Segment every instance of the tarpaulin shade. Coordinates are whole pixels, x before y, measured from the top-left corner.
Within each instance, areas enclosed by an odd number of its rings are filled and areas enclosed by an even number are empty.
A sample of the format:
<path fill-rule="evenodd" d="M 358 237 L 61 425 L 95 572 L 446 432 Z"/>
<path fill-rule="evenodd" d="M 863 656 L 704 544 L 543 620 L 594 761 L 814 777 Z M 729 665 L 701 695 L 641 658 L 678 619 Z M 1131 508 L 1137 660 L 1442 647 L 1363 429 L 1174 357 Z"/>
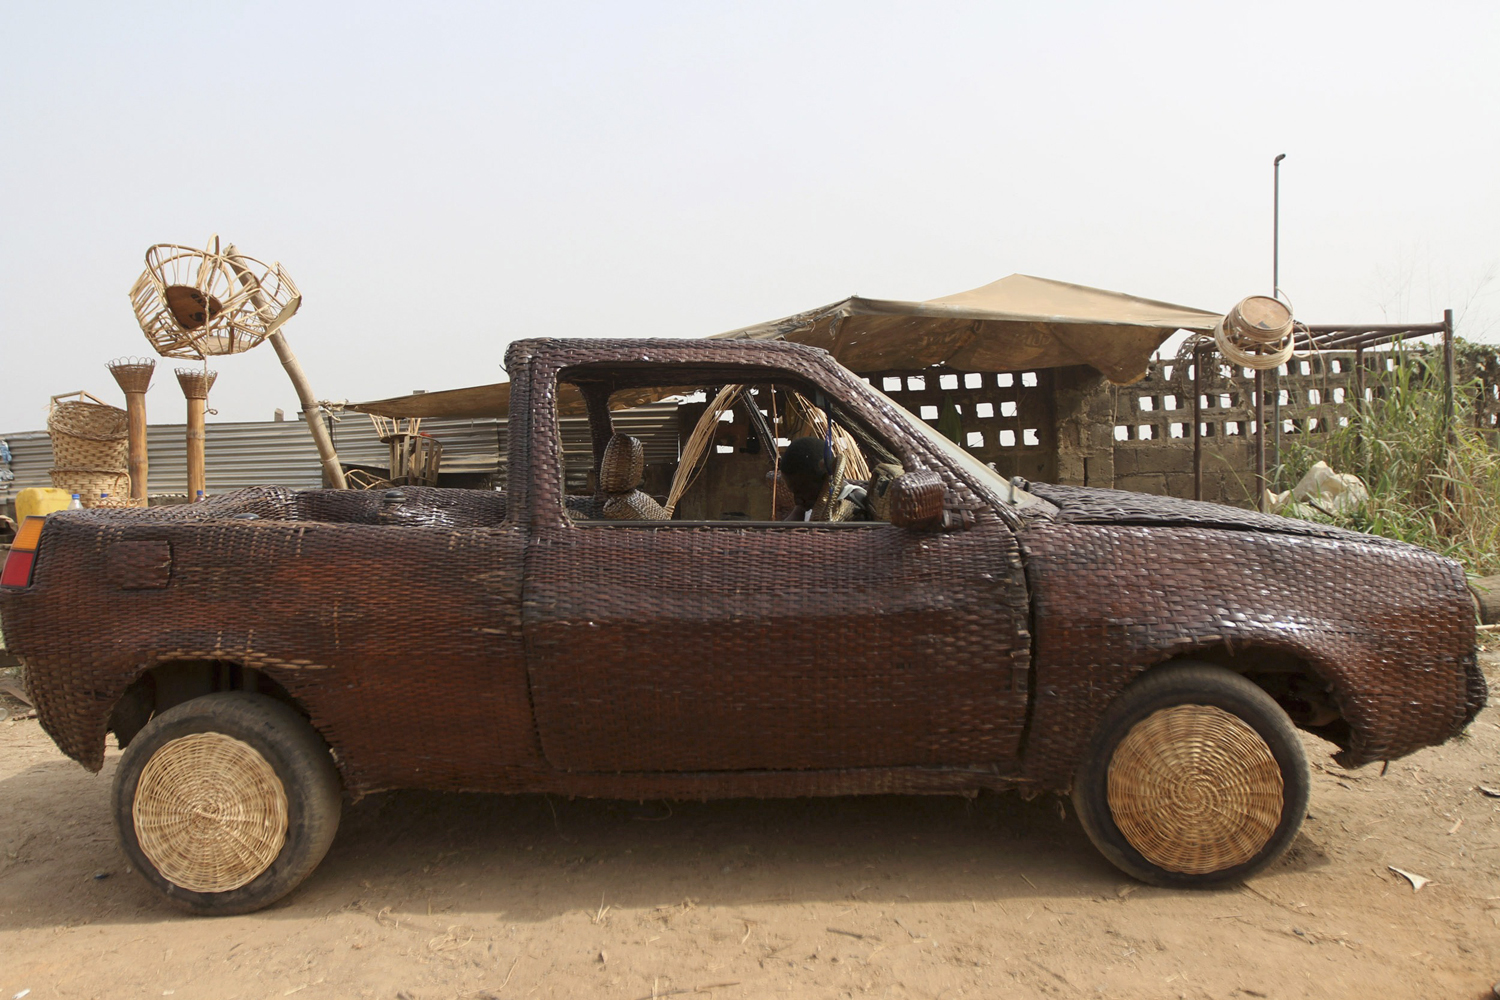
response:
<path fill-rule="evenodd" d="M 782 319 L 716 335 L 720 338 L 781 339 L 823 348 L 854 372 L 909 371 L 940 365 L 969 371 L 1008 371 L 1089 364 L 1116 384 L 1130 384 L 1145 375 L 1151 354 L 1176 330 L 1210 333 L 1221 314 L 1018 273 L 976 289 L 920 303 L 854 297 Z M 406 396 L 351 405 L 351 409 L 394 417 L 455 417 L 502 416 L 508 413 L 509 383 Z M 558 399 L 561 411 L 582 414 L 582 401 L 575 393 Z"/>
<path fill-rule="evenodd" d="M 1149 358 L 1162 341 L 1179 329 L 1210 333 L 1221 316 L 1209 312 L 1068 283 L 1017 274 L 970 291 L 917 303 L 852 297 L 826 307 L 723 335 L 729 337 L 778 337 L 827 349 L 845 366 L 857 372 L 918 369 L 935 365 L 981 371 L 1000 371 L 1088 364 L 1118 384 L 1134 382 L 1145 374 Z"/>

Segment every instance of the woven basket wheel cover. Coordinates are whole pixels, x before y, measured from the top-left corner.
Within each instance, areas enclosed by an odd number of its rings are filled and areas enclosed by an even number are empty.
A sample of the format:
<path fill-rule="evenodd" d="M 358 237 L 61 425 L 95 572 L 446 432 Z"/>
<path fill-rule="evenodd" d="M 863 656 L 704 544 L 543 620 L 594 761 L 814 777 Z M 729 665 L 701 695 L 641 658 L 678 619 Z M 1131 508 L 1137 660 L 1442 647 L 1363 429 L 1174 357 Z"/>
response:
<path fill-rule="evenodd" d="M 222 733 L 193 734 L 166 743 L 149 759 L 139 778 L 132 808 L 134 827 L 139 847 L 163 877 L 186 889 L 202 892 L 224 892 L 246 885 L 270 867 L 284 846 L 288 828 L 288 805 L 284 786 L 269 762 L 250 745 Z"/>
<path fill-rule="evenodd" d="M 222 303 L 212 295 L 205 296 L 198 288 L 186 285 L 171 285 L 165 289 L 165 300 L 174 318 L 183 330 L 195 330 L 201 328 L 212 318 L 216 318 L 223 310 Z"/>
<path fill-rule="evenodd" d="M 642 443 L 635 437 L 616 432 L 606 446 L 601 462 L 599 478 L 600 491 L 609 494 L 629 493 L 641 485 L 644 475 L 644 451 Z"/>
<path fill-rule="evenodd" d="M 1134 725 L 1115 749 L 1108 768 L 1108 802 L 1115 825 L 1132 847 L 1151 863 L 1163 869 L 1186 874 L 1209 874 L 1251 861 L 1265 847 L 1281 822 L 1284 790 L 1280 767 L 1265 740 L 1246 722 L 1219 707 L 1187 704 L 1159 710 Z"/>

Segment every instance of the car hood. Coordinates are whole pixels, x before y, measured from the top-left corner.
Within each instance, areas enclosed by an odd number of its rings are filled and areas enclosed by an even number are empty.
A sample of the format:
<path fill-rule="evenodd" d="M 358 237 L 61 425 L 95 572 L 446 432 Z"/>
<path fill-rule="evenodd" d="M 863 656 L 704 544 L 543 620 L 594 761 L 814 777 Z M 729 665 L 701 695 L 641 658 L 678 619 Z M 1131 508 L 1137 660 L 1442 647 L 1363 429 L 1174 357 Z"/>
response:
<path fill-rule="evenodd" d="M 1059 523 L 1185 526 L 1330 538 L 1403 547 L 1403 543 L 1330 525 L 1247 510 L 1220 504 L 1101 488 L 1065 486 L 1026 481 L 1022 488 L 1058 508 L 1051 520 Z"/>

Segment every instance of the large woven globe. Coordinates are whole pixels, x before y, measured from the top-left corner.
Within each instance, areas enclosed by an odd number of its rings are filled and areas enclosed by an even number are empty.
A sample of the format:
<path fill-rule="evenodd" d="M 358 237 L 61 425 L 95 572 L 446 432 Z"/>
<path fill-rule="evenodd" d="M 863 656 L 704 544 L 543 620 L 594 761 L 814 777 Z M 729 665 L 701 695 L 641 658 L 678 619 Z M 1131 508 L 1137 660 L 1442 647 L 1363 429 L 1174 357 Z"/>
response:
<path fill-rule="evenodd" d="M 129 291 L 139 326 L 157 353 L 166 357 L 198 360 L 250 350 L 276 331 L 300 307 L 300 292 L 279 264 L 269 265 L 236 252 L 232 246 L 221 251 L 216 236 L 204 250 L 166 243 L 153 246 L 145 253 L 146 268 Z"/>

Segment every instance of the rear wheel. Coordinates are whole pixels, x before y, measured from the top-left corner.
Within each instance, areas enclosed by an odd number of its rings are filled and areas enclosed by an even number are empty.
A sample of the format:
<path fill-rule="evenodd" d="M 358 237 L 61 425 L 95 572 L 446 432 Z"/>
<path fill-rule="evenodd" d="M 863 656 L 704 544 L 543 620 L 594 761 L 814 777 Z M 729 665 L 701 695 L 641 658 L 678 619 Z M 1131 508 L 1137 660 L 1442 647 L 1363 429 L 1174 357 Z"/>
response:
<path fill-rule="evenodd" d="M 326 744 L 309 723 L 288 706 L 264 696 L 231 692 L 210 694 L 173 707 L 152 719 L 126 748 L 114 780 L 115 818 L 124 850 L 136 868 L 163 895 L 181 908 L 204 914 L 239 914 L 259 909 L 286 895 L 307 877 L 324 856 L 337 830 L 341 801 L 339 777 Z"/>
<path fill-rule="evenodd" d="M 1082 825 L 1097 848 L 1118 868 L 1143 881 L 1162 886 L 1204 886 L 1246 878 L 1275 861 L 1291 843 L 1305 817 L 1310 785 L 1307 762 L 1294 725 L 1270 696 L 1246 678 L 1220 667 L 1194 662 L 1158 669 L 1130 684 L 1104 714 L 1074 781 L 1073 800 Z"/>

